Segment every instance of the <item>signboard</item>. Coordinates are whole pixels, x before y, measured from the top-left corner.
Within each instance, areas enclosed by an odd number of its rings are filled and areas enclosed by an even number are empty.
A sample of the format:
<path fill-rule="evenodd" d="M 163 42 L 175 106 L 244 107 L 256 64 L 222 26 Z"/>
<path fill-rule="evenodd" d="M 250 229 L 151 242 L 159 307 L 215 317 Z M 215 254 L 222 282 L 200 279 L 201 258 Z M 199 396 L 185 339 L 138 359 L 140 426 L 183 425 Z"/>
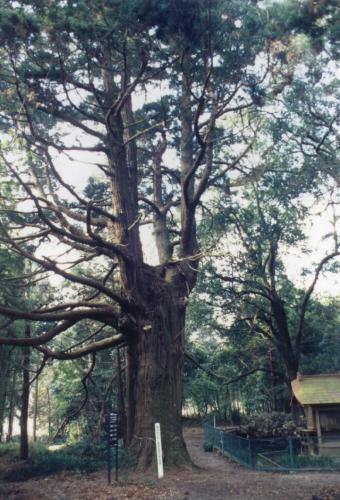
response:
<path fill-rule="evenodd" d="M 159 423 L 155 423 L 155 428 L 156 448 L 157 461 L 158 473 L 158 478 L 163 478 L 164 474 L 163 466 L 163 462 L 162 447 L 160 429 L 160 425 Z"/>
<path fill-rule="evenodd" d="M 115 478 L 118 482 L 118 470 L 119 466 L 118 461 L 118 442 L 120 435 L 120 421 L 118 412 L 110 412 L 107 416 L 107 454 L 108 476 L 108 484 L 112 483 L 111 482 L 111 448 L 114 447 L 115 449 Z"/>
<path fill-rule="evenodd" d="M 108 423 L 108 437 L 110 444 L 111 447 L 116 446 L 118 446 L 119 432 L 119 414 L 116 412 L 111 412 L 110 414 L 109 412 Z"/>

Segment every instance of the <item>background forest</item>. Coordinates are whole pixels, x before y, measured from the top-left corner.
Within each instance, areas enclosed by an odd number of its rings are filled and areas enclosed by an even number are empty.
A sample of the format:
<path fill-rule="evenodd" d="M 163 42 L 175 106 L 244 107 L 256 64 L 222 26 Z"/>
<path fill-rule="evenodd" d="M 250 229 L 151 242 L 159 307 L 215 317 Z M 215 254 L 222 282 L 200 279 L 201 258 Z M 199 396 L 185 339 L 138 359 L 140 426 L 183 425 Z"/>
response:
<path fill-rule="evenodd" d="M 184 417 L 236 423 L 251 415 L 293 411 L 290 383 L 299 374 L 332 373 L 340 371 L 340 327 L 339 230 L 340 204 L 338 34 L 340 23 L 337 2 L 287 1 L 145 2 L 116 1 L 94 2 L 90 16 L 85 2 L 1 2 L 0 125 L 2 132 L 0 151 L 0 329 L 0 443 L 12 442 L 21 431 L 21 458 L 28 458 L 27 425 L 31 441 L 77 444 L 85 455 L 93 445 L 102 446 L 107 411 L 116 407 L 121 413 L 122 438 L 143 465 L 151 463 L 154 451 L 140 447 L 133 436 L 151 432 L 145 421 L 162 420 L 167 440 L 180 433 L 181 402 Z M 180 424 L 168 425 L 166 405 L 169 399 L 177 409 L 170 419 Z M 167 461 L 175 463 L 182 452 L 180 446 Z M 157 402 L 142 407 L 144 399 Z"/>

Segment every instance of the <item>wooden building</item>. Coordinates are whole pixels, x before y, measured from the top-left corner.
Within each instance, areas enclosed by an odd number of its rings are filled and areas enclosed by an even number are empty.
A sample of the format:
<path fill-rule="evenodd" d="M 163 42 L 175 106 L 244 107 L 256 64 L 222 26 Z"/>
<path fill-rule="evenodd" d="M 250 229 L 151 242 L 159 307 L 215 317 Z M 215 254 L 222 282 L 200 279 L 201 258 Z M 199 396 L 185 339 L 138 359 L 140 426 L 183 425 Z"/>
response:
<path fill-rule="evenodd" d="M 293 393 L 297 401 L 303 406 L 307 421 L 307 431 L 311 433 L 315 432 L 317 436 L 318 447 L 340 447 L 340 373 L 335 374 L 299 375 L 292 383 L 292 387 Z"/>

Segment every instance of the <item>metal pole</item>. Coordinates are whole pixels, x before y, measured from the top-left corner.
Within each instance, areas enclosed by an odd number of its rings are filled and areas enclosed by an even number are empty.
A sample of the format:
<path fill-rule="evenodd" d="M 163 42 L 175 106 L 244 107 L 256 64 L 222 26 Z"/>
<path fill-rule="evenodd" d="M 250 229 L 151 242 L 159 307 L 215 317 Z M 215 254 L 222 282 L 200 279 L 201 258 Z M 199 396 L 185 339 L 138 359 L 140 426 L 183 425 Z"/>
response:
<path fill-rule="evenodd" d="M 115 447 L 115 478 L 116 482 L 118 482 L 118 441 Z"/>
<path fill-rule="evenodd" d="M 294 463 L 293 446 L 292 438 L 290 435 L 288 438 L 289 453 L 290 459 L 290 463 L 291 467 L 294 467 Z"/>
<path fill-rule="evenodd" d="M 107 458 L 108 476 L 108 484 L 111 484 L 111 453 L 110 440 L 108 436 L 107 447 Z"/>
<path fill-rule="evenodd" d="M 255 459 L 254 444 L 251 438 L 249 438 L 249 455 L 250 463 L 251 467 L 255 468 Z"/>

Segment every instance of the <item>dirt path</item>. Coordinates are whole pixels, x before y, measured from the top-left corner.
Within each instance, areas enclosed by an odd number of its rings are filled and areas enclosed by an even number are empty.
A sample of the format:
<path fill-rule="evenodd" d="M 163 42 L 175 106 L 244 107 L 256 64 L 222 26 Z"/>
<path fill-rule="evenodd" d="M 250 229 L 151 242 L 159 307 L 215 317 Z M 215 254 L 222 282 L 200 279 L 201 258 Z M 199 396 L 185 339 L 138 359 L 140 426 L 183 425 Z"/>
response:
<path fill-rule="evenodd" d="M 226 458 L 213 453 L 203 453 L 202 448 L 202 433 L 200 429 L 193 429 L 188 431 L 186 438 L 190 453 L 196 464 L 202 468 L 198 475 L 191 474 L 186 478 L 185 486 L 190 493 L 190 497 L 196 500 L 224 499 L 233 500 L 310 500 L 340 500 L 340 474 L 332 473 L 304 473 L 288 474 L 261 472 L 250 470 Z"/>
<path fill-rule="evenodd" d="M 183 469 L 179 471 L 166 472 L 166 476 L 162 481 L 158 481 L 155 474 L 141 475 L 132 474 L 122 478 L 118 485 L 107 486 L 105 472 L 86 475 L 82 474 L 60 474 L 40 479 L 21 482 L 0 484 L 0 500 L 121 500 L 130 498 L 135 499 L 162 500 L 291 500 L 340 500 L 340 474 L 330 473 L 306 473 L 288 474 L 257 472 L 245 468 L 227 459 L 212 453 L 203 453 L 202 448 L 202 429 L 191 428 L 186 431 L 186 440 L 191 455 L 198 469 Z"/>

